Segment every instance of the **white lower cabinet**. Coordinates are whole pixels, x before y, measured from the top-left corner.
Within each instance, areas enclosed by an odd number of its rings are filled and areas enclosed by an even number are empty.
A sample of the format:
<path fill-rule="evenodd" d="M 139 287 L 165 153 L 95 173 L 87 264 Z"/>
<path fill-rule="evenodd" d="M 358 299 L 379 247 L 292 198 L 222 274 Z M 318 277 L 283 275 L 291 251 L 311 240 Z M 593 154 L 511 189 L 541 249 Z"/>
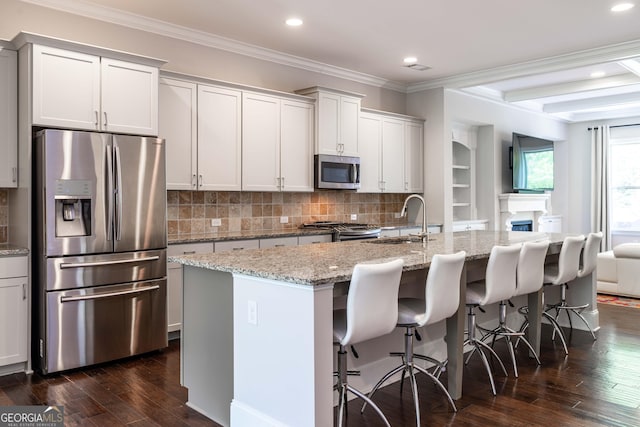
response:
<path fill-rule="evenodd" d="M 6 257 L 0 258 L 0 366 L 22 363 L 27 361 L 28 341 L 28 261 L 26 256 Z"/>
<path fill-rule="evenodd" d="M 298 244 L 301 245 L 311 244 L 324 243 L 332 242 L 332 234 L 325 234 L 321 235 L 314 235 L 298 236 Z"/>
<path fill-rule="evenodd" d="M 285 237 L 271 238 L 259 239 L 259 246 L 262 250 L 264 248 L 281 247 L 290 246 L 294 246 L 298 245 L 298 238 L 294 236 L 290 237 Z"/>
<path fill-rule="evenodd" d="M 260 241 L 257 239 L 251 239 L 249 240 L 235 240 L 223 241 L 215 242 L 214 247 L 215 252 L 229 251 L 231 250 L 258 249 L 260 246 Z"/>
<path fill-rule="evenodd" d="M 562 217 L 559 215 L 547 215 L 549 216 L 544 216 L 539 219 L 538 224 L 538 232 L 557 233 L 562 233 Z"/>
<path fill-rule="evenodd" d="M 468 221 L 453 221 L 453 232 L 466 231 L 483 230 L 487 230 L 488 224 L 488 220 L 472 220 Z"/>
<path fill-rule="evenodd" d="M 182 305 L 183 269 L 182 264 L 169 262 L 167 266 L 167 308 L 168 332 L 181 331 L 182 315 Z M 173 256 L 194 254 L 209 253 L 213 253 L 213 243 L 193 243 L 169 245 L 167 250 L 168 256 Z"/>

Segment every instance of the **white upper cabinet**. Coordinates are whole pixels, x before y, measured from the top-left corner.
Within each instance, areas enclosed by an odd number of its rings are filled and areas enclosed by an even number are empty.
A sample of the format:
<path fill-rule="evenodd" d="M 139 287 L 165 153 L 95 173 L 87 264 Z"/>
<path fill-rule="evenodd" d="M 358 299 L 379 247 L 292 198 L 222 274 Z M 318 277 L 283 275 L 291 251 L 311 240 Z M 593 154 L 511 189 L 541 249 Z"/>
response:
<path fill-rule="evenodd" d="M 314 119 L 314 103 L 283 99 L 281 103 L 280 159 L 281 191 L 313 191 L 313 141 Z"/>
<path fill-rule="evenodd" d="M 241 191 L 242 133 L 242 91 L 207 85 L 198 85 L 197 133 L 198 137 L 197 152 L 197 171 L 194 176 L 195 189 L 213 191 Z"/>
<path fill-rule="evenodd" d="M 424 162 L 424 145 L 423 141 L 424 129 L 424 122 L 409 121 L 405 123 L 405 191 L 411 193 L 422 193 L 424 190 L 424 180 L 423 176 Z"/>
<path fill-rule="evenodd" d="M 33 45 L 33 123 L 37 125 L 96 130 L 100 130 L 100 57 L 39 45 Z"/>
<path fill-rule="evenodd" d="M 0 187 L 17 187 L 17 54 L 15 51 L 6 49 L 0 43 Z"/>
<path fill-rule="evenodd" d="M 421 120 L 406 116 L 369 110 L 363 110 L 360 115 L 359 139 L 361 167 L 361 187 L 358 192 L 367 192 L 418 193 L 423 191 L 423 124 Z"/>
<path fill-rule="evenodd" d="M 102 130 L 119 133 L 130 133 L 144 135 L 158 135 L 158 68 L 107 58 L 101 58 L 101 68 Z"/>
<path fill-rule="evenodd" d="M 362 95 L 348 93 L 326 88 L 315 87 L 297 91 L 297 93 L 314 97 L 317 101 L 316 117 L 315 154 L 323 154 L 353 156 L 359 156 L 358 137 L 358 127 Z"/>
<path fill-rule="evenodd" d="M 377 114 L 363 112 L 360 116 L 359 128 L 360 164 L 360 188 L 357 192 L 370 193 L 376 193 L 381 191 L 382 187 L 381 179 L 382 175 L 381 168 L 382 164 L 381 159 L 382 135 L 382 117 Z"/>
<path fill-rule="evenodd" d="M 159 136 L 166 140 L 166 158 L 167 190 L 239 191 L 241 187 L 241 119 L 242 97 L 241 91 L 164 77 L 160 79 L 159 102 Z"/>
<path fill-rule="evenodd" d="M 248 191 L 279 191 L 281 179 L 280 174 L 280 99 L 260 94 L 248 93 L 244 92 L 243 98 L 242 141 L 243 146 L 242 155 L 242 189 Z"/>
<path fill-rule="evenodd" d="M 312 158 L 313 103 L 263 94 L 243 92 L 242 148 L 242 189 L 248 191 L 313 191 Z"/>
<path fill-rule="evenodd" d="M 158 135 L 158 68 L 49 46 L 33 44 L 33 71 L 32 75 L 33 91 L 33 124 L 37 125 L 144 135 Z"/>
<path fill-rule="evenodd" d="M 405 149 L 404 122 L 400 120 L 389 118 L 383 118 L 382 129 L 382 191 L 393 193 L 401 193 L 405 191 Z"/>
<path fill-rule="evenodd" d="M 159 87 L 159 137 L 165 139 L 166 155 L 166 170 L 167 190 L 187 190 L 196 189 L 197 161 L 198 148 L 197 143 L 197 84 L 189 82 L 165 78 L 160 78 Z"/>

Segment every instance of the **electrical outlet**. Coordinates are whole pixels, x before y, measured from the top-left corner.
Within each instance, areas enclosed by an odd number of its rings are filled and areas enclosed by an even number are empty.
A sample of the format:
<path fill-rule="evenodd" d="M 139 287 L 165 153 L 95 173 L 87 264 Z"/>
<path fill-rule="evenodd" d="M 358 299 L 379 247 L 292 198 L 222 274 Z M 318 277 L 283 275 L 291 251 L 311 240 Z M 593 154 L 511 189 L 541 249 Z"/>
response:
<path fill-rule="evenodd" d="M 357 214 L 351 214 L 350 219 L 353 220 L 357 220 Z"/>
<path fill-rule="evenodd" d="M 287 216 L 280 216 L 280 222 L 281 224 L 285 224 L 289 222 L 289 220 Z"/>
<path fill-rule="evenodd" d="M 216 226 L 221 226 L 221 219 L 219 218 L 215 218 L 211 219 L 211 226 L 218 227 Z"/>
<path fill-rule="evenodd" d="M 247 312 L 248 317 L 247 319 L 249 324 L 256 325 L 257 325 L 257 302 L 253 300 L 249 300 L 248 303 L 248 314 Z"/>

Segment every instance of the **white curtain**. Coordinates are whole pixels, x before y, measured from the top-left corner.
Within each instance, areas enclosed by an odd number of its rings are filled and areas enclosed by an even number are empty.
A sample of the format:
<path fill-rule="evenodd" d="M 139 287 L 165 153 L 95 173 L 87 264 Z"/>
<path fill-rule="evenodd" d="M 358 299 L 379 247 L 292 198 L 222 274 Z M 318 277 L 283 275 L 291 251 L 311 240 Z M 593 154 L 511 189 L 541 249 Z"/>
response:
<path fill-rule="evenodd" d="M 608 214 L 609 210 L 609 143 L 610 131 L 609 126 L 594 127 L 591 131 L 592 163 L 592 181 L 591 204 L 591 227 L 592 231 L 603 231 L 602 250 L 605 251 L 611 249 L 610 244 L 611 240 Z"/>

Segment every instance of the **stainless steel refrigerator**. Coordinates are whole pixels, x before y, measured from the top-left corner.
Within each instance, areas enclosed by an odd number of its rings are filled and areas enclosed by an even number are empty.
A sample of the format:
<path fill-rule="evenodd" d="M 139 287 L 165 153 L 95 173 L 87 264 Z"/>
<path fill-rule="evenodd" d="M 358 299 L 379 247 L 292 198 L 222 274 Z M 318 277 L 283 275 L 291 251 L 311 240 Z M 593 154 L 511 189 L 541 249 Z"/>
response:
<path fill-rule="evenodd" d="M 36 368 L 45 374 L 94 364 L 167 347 L 166 278 L 166 197 L 164 141 L 156 138 L 51 129 L 39 131 L 34 137 L 34 203 L 35 213 L 34 248 L 34 301 L 33 360 Z"/>

